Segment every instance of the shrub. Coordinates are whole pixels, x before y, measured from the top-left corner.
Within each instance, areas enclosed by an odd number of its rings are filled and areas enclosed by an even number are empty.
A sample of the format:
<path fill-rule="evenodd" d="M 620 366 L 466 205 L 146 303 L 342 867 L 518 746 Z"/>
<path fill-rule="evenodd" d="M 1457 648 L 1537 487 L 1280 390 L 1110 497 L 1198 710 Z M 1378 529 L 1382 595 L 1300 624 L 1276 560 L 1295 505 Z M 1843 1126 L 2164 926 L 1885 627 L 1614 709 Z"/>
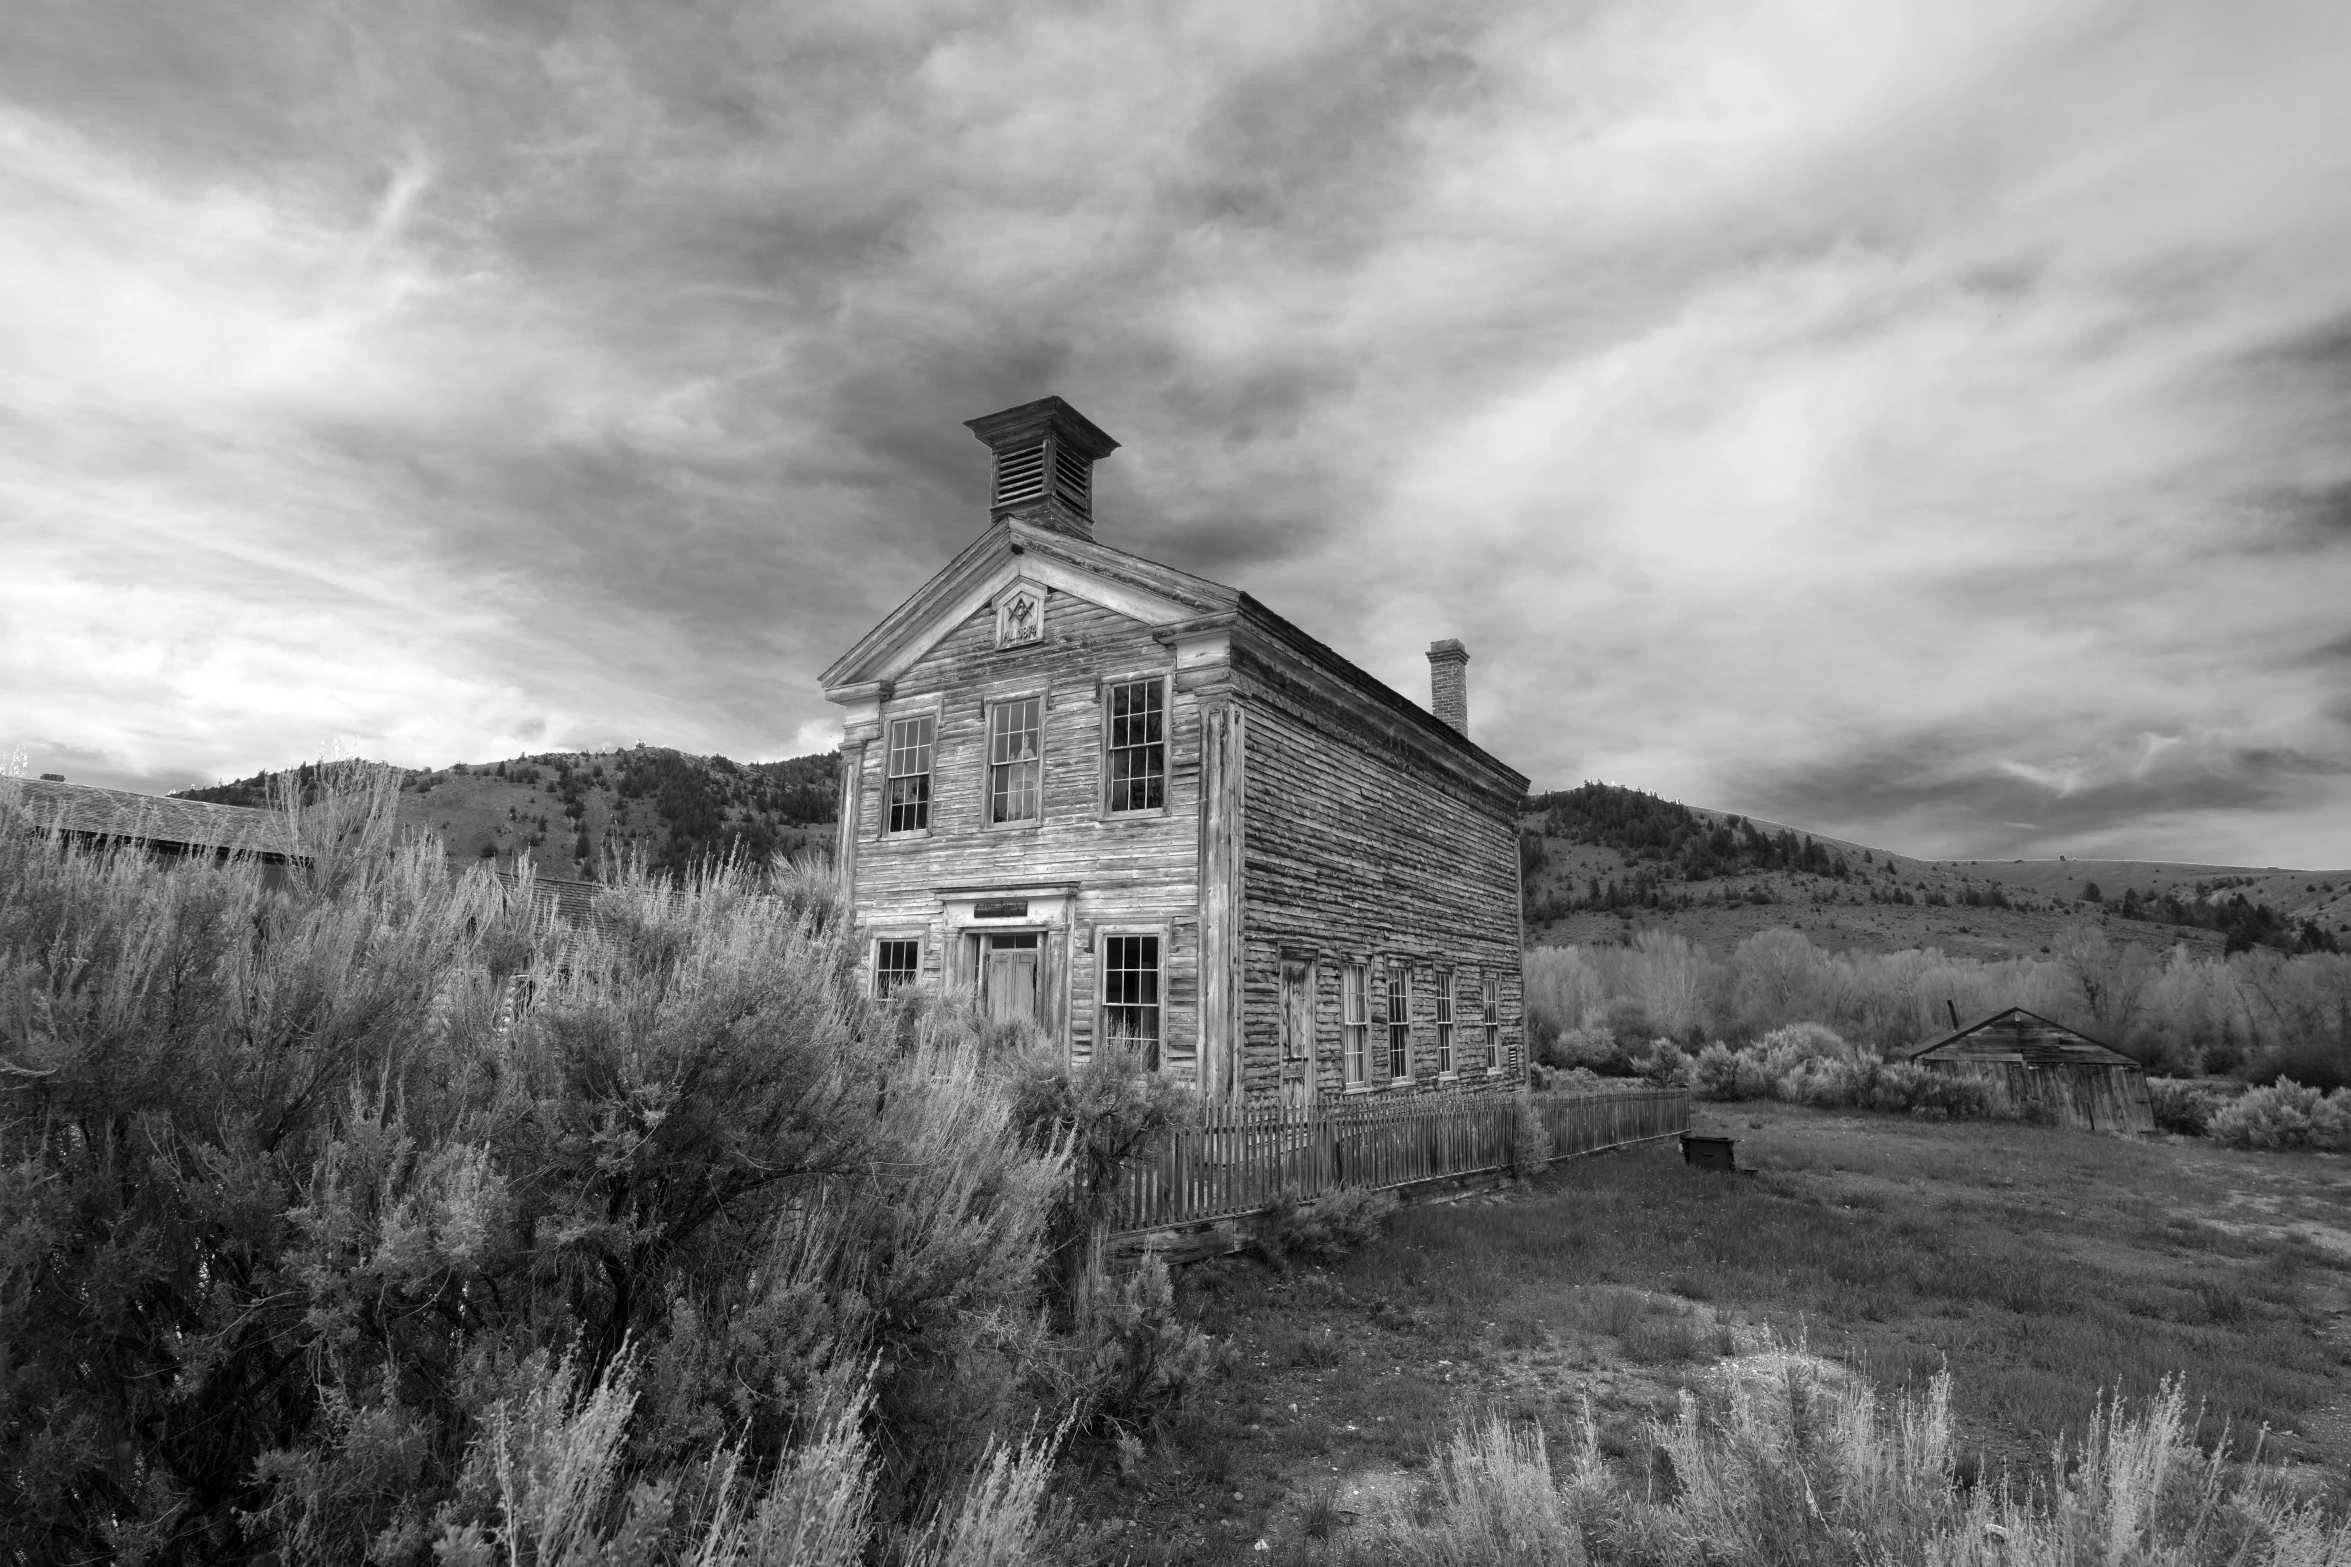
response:
<path fill-rule="evenodd" d="M 1026 1145 L 1038 1155 L 1068 1159 L 1073 1174 L 1054 1209 L 1047 1235 L 1062 1322 L 1067 1325 L 1083 1307 L 1078 1295 L 1093 1286 L 1100 1267 L 1101 1222 L 1116 1194 L 1125 1163 L 1161 1136 L 1188 1107 L 1189 1093 L 1162 1073 L 1148 1071 L 1132 1052 L 1103 1050 L 1080 1066 L 1030 1031 L 1014 1028 L 1003 1037 L 1014 1120 Z"/>
<path fill-rule="evenodd" d="M 1326 1265 L 1336 1262 L 1378 1238 L 1386 1221 L 1398 1205 L 1392 1193 L 1364 1187 L 1344 1187 L 1312 1203 L 1303 1203 L 1290 1193 L 1249 1221 L 1249 1251 L 1271 1265 L 1285 1269 L 1293 1259 L 1302 1259 Z"/>
<path fill-rule="evenodd" d="M 1548 1039 L 1539 1057 L 1541 1065 L 1555 1069 L 1588 1071 L 1607 1076 L 1633 1075 L 1629 1061 L 1615 1034 L 1604 1026 L 1570 1029 Z"/>
<path fill-rule="evenodd" d="M 1223 1372 L 1226 1360 L 1216 1345 L 1178 1315 L 1168 1269 L 1154 1254 L 1113 1286 L 1099 1289 L 1049 1379 L 1050 1405 L 1065 1409 L 1076 1429 L 1095 1437 L 1114 1437 L 1140 1430 L 1181 1414 L 1207 1382 Z"/>
<path fill-rule="evenodd" d="M 1689 1084 L 1691 1072 L 1690 1057 L 1672 1040 L 1660 1037 L 1652 1041 L 1646 1051 L 1631 1061 L 1633 1074 L 1660 1088 L 1684 1087 Z"/>
<path fill-rule="evenodd" d="M 1014 1095 L 967 1009 L 868 1003 L 857 984 L 857 952 L 830 878 L 786 865 L 716 867 L 675 886 L 622 865 L 587 928 L 540 915 L 478 868 L 453 876 L 436 845 L 391 842 L 391 784 L 356 770 L 288 818 L 310 855 L 274 889 L 252 863 L 160 865 L 40 835 L 0 782 L 0 1337 L 0 1561 L 421 1561 L 485 1550 L 502 1559 L 676 1559 L 714 1488 L 766 1518 L 790 1476 L 826 1474 L 867 1489 L 840 1526 L 883 1556 L 998 1538 L 1041 1473 L 1040 1449 L 1006 1450 L 999 1437 L 1061 1416 L 1036 1390 L 1097 1346 L 1038 1325 L 1048 1234 L 1079 1138 L 1024 1146 Z M 1139 1382 L 1165 1389 L 1173 1348 Z"/>
<path fill-rule="evenodd" d="M 1742 1097 L 1739 1091 L 1739 1053 L 1726 1044 L 1714 1041 L 1701 1049 L 1691 1062 L 1690 1083 L 1693 1094 L 1700 1099 L 1719 1101 L 1734 1101 Z"/>
<path fill-rule="evenodd" d="M 1858 1108 L 1942 1117 L 1987 1116 L 1999 1109 L 1985 1085 L 1903 1062 L 1884 1062 L 1854 1050 L 1830 1029 L 1801 1023 L 1773 1031 L 1740 1051 L 1719 1043 L 1707 1046 L 1689 1064 L 1686 1079 L 1698 1097 L 1717 1100 L 1774 1099 L 1824 1108 Z"/>
<path fill-rule="evenodd" d="M 1808 1021 L 1787 1024 L 1766 1033 L 1756 1043 L 1764 1053 L 1799 1059 L 1854 1059 L 1854 1049 L 1834 1030 L 1823 1024 Z"/>
<path fill-rule="evenodd" d="M 2254 1088 L 2213 1112 L 2208 1123 L 2209 1135 L 2226 1146 L 2250 1149 L 2278 1149 L 2308 1147 L 2339 1151 L 2351 1146 L 2351 1090 L 2337 1090 L 2330 1095 L 2282 1078 L 2276 1084 Z"/>
<path fill-rule="evenodd" d="M 2170 1078 L 2150 1077 L 2145 1081 L 2157 1130 L 2192 1136 L 2207 1136 L 2214 1116 L 2226 1101 L 2223 1096 L 2192 1083 Z"/>
<path fill-rule="evenodd" d="M 1510 1173 L 1521 1180 L 1530 1180 L 1543 1173 L 1548 1167 L 1554 1142 L 1551 1128 L 1530 1094 L 1521 1094 L 1515 1102 L 1510 1153 Z"/>

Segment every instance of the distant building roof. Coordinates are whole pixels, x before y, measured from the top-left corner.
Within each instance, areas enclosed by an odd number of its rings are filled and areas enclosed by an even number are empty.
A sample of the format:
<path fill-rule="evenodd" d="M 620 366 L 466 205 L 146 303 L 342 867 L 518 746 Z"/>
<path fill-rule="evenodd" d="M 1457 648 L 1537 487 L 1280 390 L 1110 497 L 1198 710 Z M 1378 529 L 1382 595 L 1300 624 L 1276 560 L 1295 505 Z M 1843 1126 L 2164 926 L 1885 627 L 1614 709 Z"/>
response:
<path fill-rule="evenodd" d="M 576 928 L 595 927 L 609 932 L 614 926 L 614 920 L 608 906 L 598 904 L 598 895 L 606 890 L 602 883 L 534 875 L 528 881 L 528 897 L 535 910 L 553 914 Z M 524 894 L 524 878 L 514 871 L 499 869 L 492 874 L 510 900 Z"/>
<path fill-rule="evenodd" d="M 293 856 L 294 844 L 285 818 L 277 811 L 150 795 L 45 779 L 19 779 L 0 782 L 0 787 L 10 788 L 36 825 L 86 837 L 143 843 L 175 852 L 202 851 L 247 853 L 280 860 Z"/>
<path fill-rule="evenodd" d="M 2076 1031 L 2019 1007 L 2009 1007 L 1901 1052 L 1910 1061 L 2006 1061 L 2038 1066 L 2060 1065 L 2139 1066 L 2139 1062 Z"/>

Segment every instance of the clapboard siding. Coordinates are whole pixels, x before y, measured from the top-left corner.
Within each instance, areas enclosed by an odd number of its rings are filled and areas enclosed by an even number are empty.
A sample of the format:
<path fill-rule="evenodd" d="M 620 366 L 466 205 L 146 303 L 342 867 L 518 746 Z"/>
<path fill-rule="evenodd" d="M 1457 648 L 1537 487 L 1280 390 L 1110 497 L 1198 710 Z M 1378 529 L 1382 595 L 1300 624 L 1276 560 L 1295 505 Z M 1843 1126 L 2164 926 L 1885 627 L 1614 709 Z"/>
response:
<path fill-rule="evenodd" d="M 1001 507 L 991 527 L 825 671 L 826 695 L 845 710 L 837 871 L 866 938 L 921 937 L 923 975 L 933 984 L 974 978 L 980 932 L 1040 930 L 1040 1020 L 1081 1059 L 1095 1047 L 1099 941 L 1105 930 L 1151 931 L 1163 940 L 1161 1060 L 1218 1106 L 1239 1108 L 1280 1096 L 1284 953 L 1311 954 L 1316 983 L 1294 1014 L 1311 1031 L 1317 1093 L 1340 1091 L 1342 961 L 1370 963 L 1375 1003 L 1390 960 L 1414 967 L 1412 1071 L 1404 1091 L 1437 1086 L 1434 972 L 1453 970 L 1459 1069 L 1445 1086 L 1493 1090 L 1522 1078 L 1517 812 L 1526 778 L 1244 593 L 1097 543 L 1089 518 Z M 1141 676 L 1167 676 L 1168 808 L 1148 817 L 1109 818 L 1103 810 L 1103 684 Z M 987 718 L 991 702 L 1030 695 L 1043 699 L 1043 815 L 1036 826 L 986 824 Z M 886 740 L 891 720 L 919 712 L 937 717 L 930 828 L 920 835 L 886 835 Z M 1485 1073 L 1479 983 L 1490 974 L 1499 985 L 1500 1069 Z M 1042 601 L 1042 639 L 1000 641 L 1028 632 L 1031 597 Z M 1026 911 L 989 914 L 984 905 L 1023 897 Z"/>
<path fill-rule="evenodd" d="M 1046 601 L 1044 643 L 998 650 L 992 609 L 975 612 L 895 682 L 856 780 L 855 892 L 860 924 L 870 931 L 923 928 L 925 977 L 941 980 L 949 970 L 938 888 L 993 883 L 1012 885 L 1075 883 L 1081 887 L 1069 933 L 1066 992 L 1070 1043 L 1080 1057 L 1091 1049 L 1097 990 L 1092 937 L 1099 928 L 1147 928 L 1165 933 L 1163 1050 L 1176 1069 L 1188 1073 L 1198 1034 L 1197 880 L 1199 757 L 1197 704 L 1186 692 L 1171 690 L 1168 718 L 1168 807 L 1162 814 L 1111 818 L 1102 810 L 1102 682 L 1173 674 L 1174 655 L 1152 637 L 1152 628 L 1066 593 L 1052 592 Z M 1028 695 L 1043 696 L 1043 809 L 1035 827 L 990 827 L 986 822 L 988 703 Z M 938 717 L 930 832 L 925 836 L 886 835 L 886 738 L 890 719 L 927 712 Z"/>
<path fill-rule="evenodd" d="M 1285 949 L 1316 955 L 1315 1059 L 1318 1088 L 1328 1093 L 1343 1081 L 1340 964 L 1369 963 L 1375 1017 L 1384 1008 L 1386 963 L 1401 958 L 1413 969 L 1411 1056 L 1413 1088 L 1438 1087 L 1434 972 L 1454 969 L 1457 1066 L 1476 1040 L 1480 980 L 1489 972 L 1500 978 L 1500 1077 L 1489 1081 L 1481 1069 L 1456 1073 L 1458 1085 L 1516 1080 L 1523 1068 L 1517 829 L 1508 808 L 1375 751 L 1337 715 L 1324 714 L 1260 685 L 1249 691 L 1242 1029 L 1251 1042 L 1278 1038 L 1281 960 Z M 1251 1048 L 1243 1070 L 1246 1100 L 1263 1103 L 1279 1093 L 1278 1050 Z M 1376 1026 L 1369 1046 L 1376 1056 L 1386 1045 Z"/>

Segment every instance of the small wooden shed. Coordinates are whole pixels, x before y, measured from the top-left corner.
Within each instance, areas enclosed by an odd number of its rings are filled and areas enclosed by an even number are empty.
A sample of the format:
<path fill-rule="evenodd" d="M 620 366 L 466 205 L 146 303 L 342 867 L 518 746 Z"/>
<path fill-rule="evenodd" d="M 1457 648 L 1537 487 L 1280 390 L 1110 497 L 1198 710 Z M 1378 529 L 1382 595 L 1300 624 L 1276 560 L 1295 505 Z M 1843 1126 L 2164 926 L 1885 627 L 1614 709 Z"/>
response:
<path fill-rule="evenodd" d="M 1905 1059 L 1927 1069 L 1975 1079 L 2016 1108 L 2042 1107 L 2061 1125 L 2112 1133 L 2152 1133 L 2155 1124 L 2143 1070 L 2136 1060 L 2021 1007 L 2009 1007 L 1905 1051 Z"/>

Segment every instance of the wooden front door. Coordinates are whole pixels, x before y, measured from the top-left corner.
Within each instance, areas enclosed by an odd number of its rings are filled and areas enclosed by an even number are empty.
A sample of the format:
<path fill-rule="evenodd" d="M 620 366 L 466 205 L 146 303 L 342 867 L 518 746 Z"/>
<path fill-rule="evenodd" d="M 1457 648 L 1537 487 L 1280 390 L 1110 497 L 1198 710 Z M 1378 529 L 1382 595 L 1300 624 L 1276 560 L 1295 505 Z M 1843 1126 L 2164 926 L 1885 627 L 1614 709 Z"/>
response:
<path fill-rule="evenodd" d="M 1281 967 L 1280 1025 L 1282 1062 L 1281 1095 L 1284 1109 L 1303 1110 L 1311 1106 L 1315 1096 L 1315 961 L 1311 958 L 1284 955 Z"/>
<path fill-rule="evenodd" d="M 1039 1007 L 1039 937 L 1028 935 L 993 935 L 986 937 L 983 953 L 982 990 L 988 1017 L 996 1022 L 1022 1021 L 1039 1024 L 1042 1020 Z"/>

